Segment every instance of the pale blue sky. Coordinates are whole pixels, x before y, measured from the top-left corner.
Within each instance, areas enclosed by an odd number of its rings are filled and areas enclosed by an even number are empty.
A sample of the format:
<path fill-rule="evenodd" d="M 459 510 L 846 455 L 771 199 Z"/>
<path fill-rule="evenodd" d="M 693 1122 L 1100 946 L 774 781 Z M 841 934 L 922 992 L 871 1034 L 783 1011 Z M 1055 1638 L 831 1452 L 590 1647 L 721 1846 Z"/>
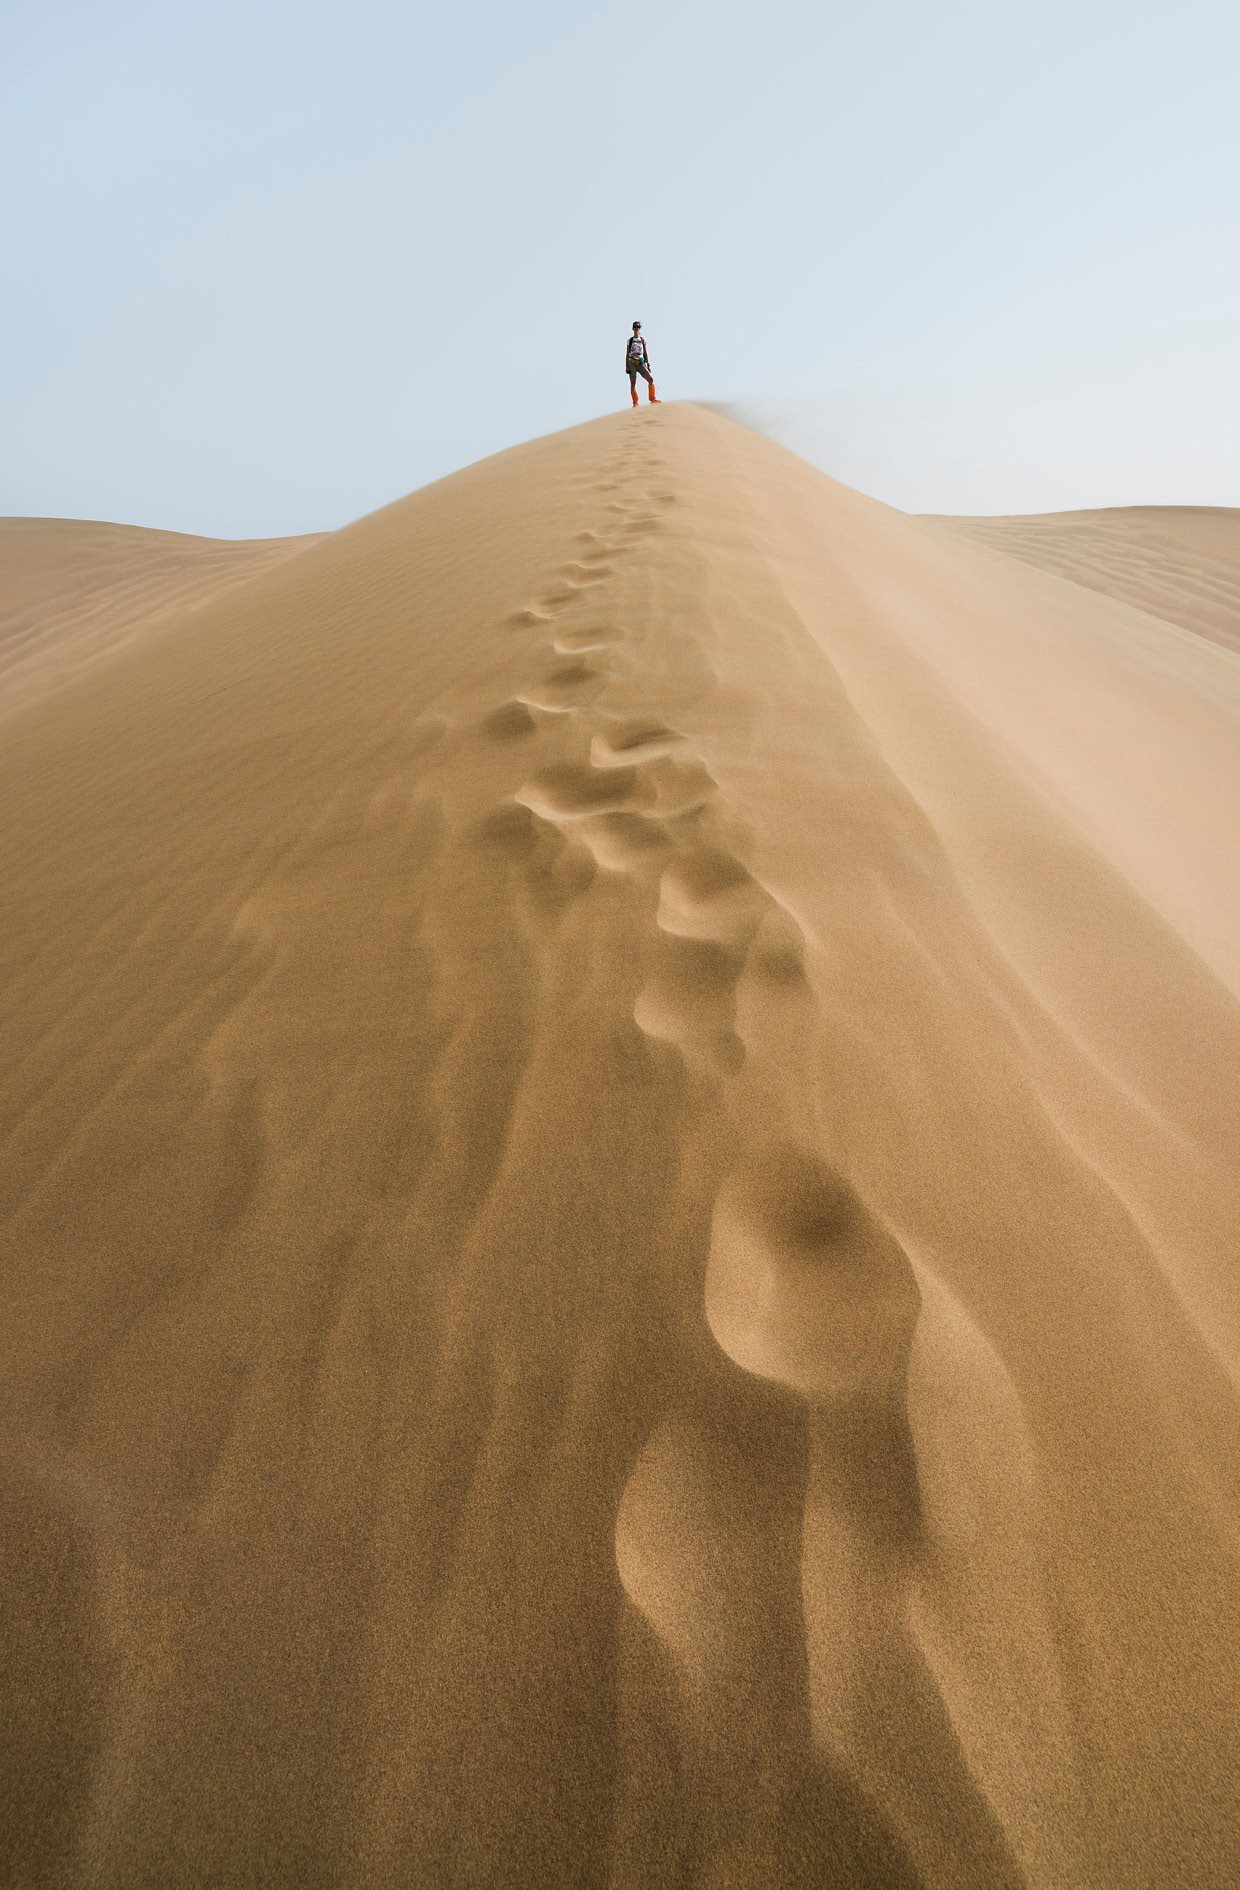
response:
<path fill-rule="evenodd" d="M 1003 511 L 1142 501 L 1240 504 L 1240 12 L 1229 2 L 1121 0 L 850 0 L 848 5 L 721 0 L 598 6 L 539 0 L 518 7 L 414 0 L 6 0 L 0 32 L 0 126 L 6 287 L 0 302 L 0 513 L 94 516 L 236 537 L 333 527 L 492 450 L 626 403 L 621 347 L 631 319 L 642 318 L 663 395 L 734 402 L 836 476 L 909 509 Z"/>

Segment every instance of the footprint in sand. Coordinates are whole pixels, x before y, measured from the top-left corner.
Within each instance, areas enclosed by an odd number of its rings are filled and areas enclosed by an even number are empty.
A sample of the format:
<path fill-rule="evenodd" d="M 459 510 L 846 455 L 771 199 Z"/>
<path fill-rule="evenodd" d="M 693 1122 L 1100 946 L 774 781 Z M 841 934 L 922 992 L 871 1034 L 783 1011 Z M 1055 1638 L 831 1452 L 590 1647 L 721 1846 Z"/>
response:
<path fill-rule="evenodd" d="M 994 1785 L 961 1743 L 960 1727 L 911 1627 L 910 1573 L 927 1567 L 926 1519 L 908 1410 L 909 1358 L 921 1308 L 920 1292 L 905 1250 L 845 1179 L 827 1163 L 790 1143 L 775 1141 L 751 1156 L 725 1183 L 715 1202 L 705 1286 L 706 1319 L 720 1349 L 748 1374 L 786 1388 L 806 1401 L 809 1445 L 800 1557 L 803 1634 L 811 1721 L 816 1749 L 864 1792 L 912 1865 L 911 1881 L 1015 1888 L 1025 1882 L 995 1808 Z M 961 1842 L 950 1874 L 942 1868 L 941 1805 L 949 1793 Z M 1046 1875 L 1047 1882 L 1079 1881 L 1078 1870 Z"/>
<path fill-rule="evenodd" d="M 763 889 L 736 857 L 725 848 L 703 844 L 674 855 L 662 875 L 656 920 L 661 929 L 672 936 L 717 941 L 745 954 L 744 973 L 789 996 L 807 991 L 803 934 L 789 913 Z M 748 1042 L 746 1031 L 738 1026 L 738 1033 Z"/>
<path fill-rule="evenodd" d="M 684 738 L 676 731 L 656 720 L 628 720 L 611 724 L 592 737 L 590 759 L 593 766 L 602 769 L 634 765 L 659 759 L 670 754 L 682 744 Z"/>
<path fill-rule="evenodd" d="M 610 566 L 597 562 L 593 563 L 577 562 L 567 565 L 562 574 L 567 583 L 574 587 L 584 587 L 602 582 L 610 573 Z"/>
<path fill-rule="evenodd" d="M 903 1248 L 863 1203 L 847 1180 L 820 1160 L 787 1143 L 774 1143 L 751 1158 L 727 1180 L 716 1199 L 704 1293 L 708 1326 L 722 1350 L 746 1371 L 787 1386 L 815 1404 L 836 1404 L 865 1396 L 883 1400 L 902 1390 L 921 1299 L 912 1268 Z"/>
<path fill-rule="evenodd" d="M 601 692 L 607 681 L 607 673 L 584 661 L 579 660 L 566 663 L 552 670 L 539 682 L 523 690 L 519 700 L 529 707 L 552 712 L 566 712 L 591 701 Z"/>
<path fill-rule="evenodd" d="M 691 821 L 717 798 L 718 789 L 716 781 L 703 764 L 691 757 L 682 760 L 674 753 L 646 763 L 644 767 L 653 789 L 655 810 L 664 818 Z"/>
<path fill-rule="evenodd" d="M 500 808 L 480 818 L 471 830 L 475 844 L 518 861 L 528 859 L 542 843 L 539 826 L 528 809 L 519 805 Z"/>
<path fill-rule="evenodd" d="M 795 1420 L 777 1407 L 750 1404 L 744 1397 L 720 1402 L 719 1410 L 669 1413 L 653 1428 L 627 1481 L 615 1523 L 615 1562 L 626 1593 L 673 1659 L 679 1680 L 690 1700 L 701 1701 L 710 1691 L 742 1689 L 751 1709 L 787 1707 L 786 1695 L 795 1691 L 797 1675 L 780 1673 L 771 1652 L 794 1645 L 794 1636 L 780 1633 L 781 1615 L 794 1615 L 800 1602 L 796 1587 L 804 1465 Z"/>
<path fill-rule="evenodd" d="M 617 1569 L 628 1600 L 642 1614 L 675 1663 L 678 1678 L 691 1697 L 703 1695 L 710 1683 L 738 1665 L 733 1648 L 744 1643 L 744 1612 L 741 1608 L 741 1633 L 718 1601 L 736 1564 L 735 1546 L 744 1521 L 725 1484 L 722 1505 L 712 1484 L 717 1462 L 688 1419 L 675 1413 L 654 1429 L 626 1483 L 616 1520 L 614 1542 Z"/>
<path fill-rule="evenodd" d="M 502 705 L 483 718 L 479 725 L 480 733 L 488 740 L 504 743 L 525 739 L 535 732 L 537 724 L 527 705 L 520 701 L 512 701 Z"/>
<path fill-rule="evenodd" d="M 553 917 L 588 889 L 597 869 L 586 852 L 568 844 L 564 835 L 537 818 L 525 806 L 509 805 L 495 810 L 479 819 L 468 831 L 468 839 L 486 860 L 503 862 L 520 871 L 525 894 L 542 916 Z"/>
<path fill-rule="evenodd" d="M 527 631 L 539 628 L 550 621 L 549 615 L 546 611 L 533 607 L 522 607 L 504 620 L 505 626 L 514 630 Z"/>
<path fill-rule="evenodd" d="M 609 871 L 640 875 L 656 872 L 671 846 L 666 829 L 659 821 L 637 813 L 619 811 L 589 817 L 578 823 L 577 833 L 589 849 L 597 865 Z"/>
<path fill-rule="evenodd" d="M 535 775 L 518 790 L 513 799 L 544 819 L 559 823 L 582 820 L 595 815 L 622 812 L 636 813 L 653 803 L 653 793 L 636 768 L 618 769 L 603 773 L 577 763 L 553 764 Z"/>
<path fill-rule="evenodd" d="M 553 646 L 557 653 L 567 655 L 585 655 L 616 646 L 621 640 L 618 633 L 605 627 L 593 627 L 559 632 L 553 639 Z"/>
<path fill-rule="evenodd" d="M 757 988 L 747 981 L 755 974 L 768 991 L 794 993 L 806 988 L 801 930 L 730 851 L 703 838 L 687 848 L 683 843 L 662 866 L 656 919 L 662 937 L 635 1005 L 635 1020 L 647 1034 L 677 1045 L 687 1057 L 725 1075 L 735 1074 L 745 1061 L 750 1034 L 745 1022 Z M 672 765 L 664 760 L 645 770 L 651 776 Z M 656 792 L 655 809 L 667 812 Z M 678 824 L 671 820 L 667 828 L 674 836 Z"/>
<path fill-rule="evenodd" d="M 614 1530 L 615 1561 L 622 1588 L 665 1657 L 676 1688 L 676 1730 L 684 1772 L 693 1780 L 691 1815 L 685 1833 L 688 1862 L 673 1880 L 703 1890 L 757 1890 L 757 1886 L 843 1884 L 917 1890 L 927 1881 L 906 1867 L 900 1850 L 857 1791 L 834 1766 L 810 1759 L 813 1741 L 802 1626 L 801 1562 L 806 1464 L 803 1421 L 789 1402 L 751 1381 L 701 1388 L 691 1404 L 662 1416 L 647 1439 L 622 1493 Z M 673 1881 L 658 1871 L 625 1882 Z M 649 1714 L 649 1685 L 636 1701 Z"/>
<path fill-rule="evenodd" d="M 749 961 L 752 970 L 771 984 L 789 993 L 808 994 L 809 986 L 804 959 L 803 937 L 798 926 L 784 914 L 779 914 L 773 924 L 770 916 L 764 921 Z"/>
<path fill-rule="evenodd" d="M 745 1062 L 745 1049 L 734 1028 L 736 983 L 743 964 L 743 955 L 716 941 L 664 938 L 654 947 L 648 974 L 635 1002 L 634 1021 L 647 1036 L 674 1045 L 688 1062 L 716 1074 L 734 1075 Z"/>
<path fill-rule="evenodd" d="M 702 764 L 691 758 L 682 761 L 673 753 L 661 752 L 665 742 L 671 745 L 672 731 L 665 730 L 651 741 L 649 750 L 643 752 L 640 742 L 635 752 L 609 752 L 602 746 L 592 756 L 592 765 L 568 764 L 562 772 L 574 784 L 566 792 L 581 803 L 578 812 L 594 811 L 597 802 L 655 813 L 660 818 L 673 821 L 693 819 L 717 794 L 717 783 Z M 520 699 L 536 709 L 567 710 L 593 698 L 577 682 L 572 681 L 560 687 L 539 686 L 524 692 Z M 627 784 L 627 799 L 614 800 L 615 784 L 622 780 Z M 643 724 L 647 731 L 656 725 Z"/>
<path fill-rule="evenodd" d="M 742 863 L 724 849 L 704 846 L 680 856 L 668 865 L 661 880 L 657 922 L 664 931 L 680 937 L 713 940 L 739 948 L 746 946 L 759 929 L 766 912 L 767 899 Z"/>

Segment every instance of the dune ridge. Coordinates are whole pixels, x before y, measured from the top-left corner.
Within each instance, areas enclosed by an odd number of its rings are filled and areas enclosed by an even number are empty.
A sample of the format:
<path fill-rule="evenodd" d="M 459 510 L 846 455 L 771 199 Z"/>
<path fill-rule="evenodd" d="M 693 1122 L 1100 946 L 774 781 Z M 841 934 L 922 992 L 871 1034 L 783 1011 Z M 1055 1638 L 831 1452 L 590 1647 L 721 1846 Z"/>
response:
<path fill-rule="evenodd" d="M 1235 1218 L 1240 992 L 1234 853 L 1240 674 L 1228 649 L 1128 603 L 852 493 L 714 413 L 672 405 L 596 422 L 487 460 L 212 594 L 170 634 L 134 640 L 13 715 L 0 756 L 0 868 L 14 918 L 2 941 L 4 1642 L 9 1750 L 0 1830 L 21 1882 L 695 1886 L 1226 1886 L 1240 1861 L 1233 1755 L 1240 1749 Z"/>

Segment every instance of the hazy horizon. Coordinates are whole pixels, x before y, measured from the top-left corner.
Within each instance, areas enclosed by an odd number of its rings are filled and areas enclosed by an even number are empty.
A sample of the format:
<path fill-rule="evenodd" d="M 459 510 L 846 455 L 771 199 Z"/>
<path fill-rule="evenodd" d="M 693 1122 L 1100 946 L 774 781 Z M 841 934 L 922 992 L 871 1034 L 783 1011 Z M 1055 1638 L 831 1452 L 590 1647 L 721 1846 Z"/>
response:
<path fill-rule="evenodd" d="M 838 478 L 911 511 L 1017 512 L 1138 503 L 1240 504 L 1239 262 L 1234 243 L 1236 19 L 1195 0 L 1174 17 L 1109 1 L 1079 11 L 1054 0 L 1032 22 L 965 0 L 931 9 L 891 0 L 858 17 L 799 5 L 683 4 L 636 15 L 536 0 L 519 15 L 485 5 L 415 19 L 386 0 L 242 8 L 239 0 L 175 18 L 146 0 L 97 8 L 18 4 L 1 88 L 8 175 L 20 179 L 10 228 L 0 513 L 103 518 L 206 534 L 256 536 L 331 528 L 495 450 L 626 404 L 620 349 L 631 319 L 643 319 L 661 393 L 731 405 Z"/>

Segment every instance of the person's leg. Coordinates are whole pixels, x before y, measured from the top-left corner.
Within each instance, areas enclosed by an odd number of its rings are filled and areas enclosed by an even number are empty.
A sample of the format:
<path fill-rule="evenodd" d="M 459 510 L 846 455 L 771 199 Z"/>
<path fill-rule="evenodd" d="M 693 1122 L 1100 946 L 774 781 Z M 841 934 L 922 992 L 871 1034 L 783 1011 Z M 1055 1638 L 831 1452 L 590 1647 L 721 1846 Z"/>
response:
<path fill-rule="evenodd" d="M 632 406 L 636 407 L 639 403 L 639 399 L 636 386 L 636 370 L 631 367 L 629 373 Z"/>
<path fill-rule="evenodd" d="M 640 370 L 647 384 L 647 399 L 652 404 L 659 404 L 652 374 L 646 365 L 642 364 Z M 634 391 L 634 401 L 636 405 L 636 391 Z"/>

